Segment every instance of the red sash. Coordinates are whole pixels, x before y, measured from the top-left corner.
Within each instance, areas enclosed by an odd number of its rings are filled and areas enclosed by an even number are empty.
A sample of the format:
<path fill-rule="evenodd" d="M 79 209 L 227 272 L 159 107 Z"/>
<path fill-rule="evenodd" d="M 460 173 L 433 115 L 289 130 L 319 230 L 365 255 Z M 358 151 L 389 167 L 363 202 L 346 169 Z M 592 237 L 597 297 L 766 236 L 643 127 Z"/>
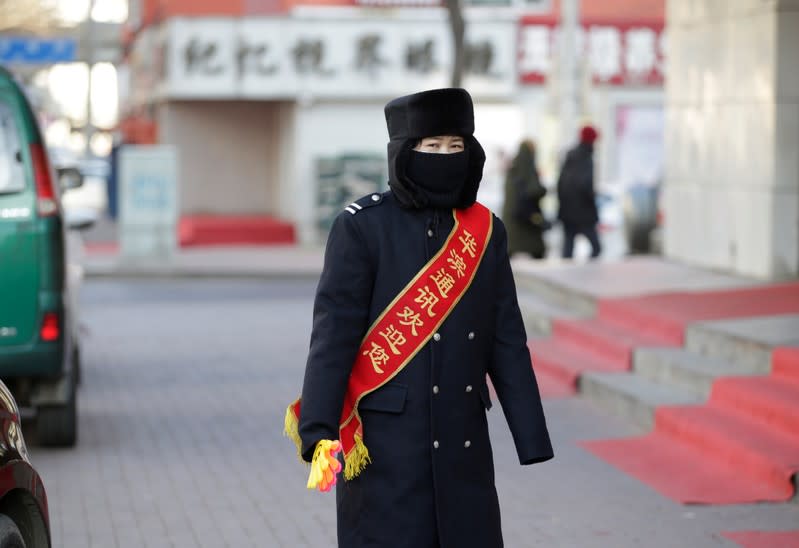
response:
<path fill-rule="evenodd" d="M 348 480 L 358 475 L 369 462 L 368 450 L 364 444 L 362 423 L 358 411 L 358 404 L 362 398 L 387 383 L 403 369 L 436 332 L 469 288 L 487 247 L 492 231 L 493 214 L 483 205 L 476 203 L 467 209 L 453 210 L 454 226 L 442 248 L 405 287 L 374 322 L 361 343 L 356 360 L 353 366 L 344 400 L 339 431 L 345 461 L 344 474 Z M 285 431 L 296 443 L 299 451 L 301 444 L 297 428 L 300 414 L 299 398 L 287 408 Z"/>

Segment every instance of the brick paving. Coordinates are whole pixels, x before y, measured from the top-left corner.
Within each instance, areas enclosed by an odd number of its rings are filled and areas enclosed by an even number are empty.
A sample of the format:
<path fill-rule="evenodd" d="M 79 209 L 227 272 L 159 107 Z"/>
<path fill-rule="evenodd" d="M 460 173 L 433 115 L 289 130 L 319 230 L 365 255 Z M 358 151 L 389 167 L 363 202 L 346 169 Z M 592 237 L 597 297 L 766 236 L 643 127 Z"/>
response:
<path fill-rule="evenodd" d="M 312 281 L 92 280 L 83 288 L 84 380 L 80 390 L 80 441 L 76 448 L 63 451 L 30 446 L 32 460 L 43 477 L 49 497 L 54 546 L 67 548 L 178 547 L 335 547 L 334 497 L 305 490 L 306 468 L 297 462 L 291 443 L 281 434 L 284 408 L 300 388 L 310 326 Z M 799 523 L 798 504 L 691 507 L 674 503 L 580 449 L 575 440 L 636 434 L 633 426 L 609 416 L 579 398 L 545 402 L 557 459 L 534 467 L 520 467 L 499 405 L 489 412 L 506 547 L 699 547 L 736 546 L 719 535 L 723 530 L 786 529 Z"/>

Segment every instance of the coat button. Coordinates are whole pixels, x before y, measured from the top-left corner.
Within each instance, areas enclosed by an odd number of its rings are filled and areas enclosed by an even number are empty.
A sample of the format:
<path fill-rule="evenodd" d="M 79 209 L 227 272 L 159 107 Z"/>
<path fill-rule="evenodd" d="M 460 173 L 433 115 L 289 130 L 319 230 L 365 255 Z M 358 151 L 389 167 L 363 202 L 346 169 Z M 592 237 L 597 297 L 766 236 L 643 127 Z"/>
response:
<path fill-rule="evenodd" d="M 441 335 L 439 333 L 435 333 L 433 336 L 434 341 L 439 342 L 441 338 Z"/>
<path fill-rule="evenodd" d="M 439 447 L 439 443 L 436 439 L 433 443 L 433 447 L 436 449 L 440 448 Z"/>
<path fill-rule="evenodd" d="M 464 447 L 467 448 L 468 448 L 472 445 L 471 444 L 470 440 L 466 440 L 464 443 Z"/>
<path fill-rule="evenodd" d="M 473 340 L 475 337 L 475 336 L 474 332 L 469 332 L 467 337 L 469 340 Z"/>
<path fill-rule="evenodd" d="M 432 390 L 434 394 L 438 394 L 439 393 L 439 389 L 438 385 L 434 385 L 432 389 Z"/>
<path fill-rule="evenodd" d="M 471 392 L 473 388 L 472 385 L 467 385 L 465 389 L 465 390 L 467 393 Z"/>
<path fill-rule="evenodd" d="M 377 194 L 373 194 L 371 197 L 372 201 L 374 201 L 376 202 L 380 200 L 380 196 Z"/>
<path fill-rule="evenodd" d="M 434 233 L 432 229 L 428 229 L 427 234 L 428 237 L 433 237 Z"/>

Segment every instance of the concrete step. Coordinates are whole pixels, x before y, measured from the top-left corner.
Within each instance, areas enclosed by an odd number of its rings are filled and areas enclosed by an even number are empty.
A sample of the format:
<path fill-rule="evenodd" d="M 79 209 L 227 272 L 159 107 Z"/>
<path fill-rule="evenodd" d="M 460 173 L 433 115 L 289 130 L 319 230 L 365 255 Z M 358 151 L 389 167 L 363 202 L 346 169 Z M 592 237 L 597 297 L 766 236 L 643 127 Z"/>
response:
<path fill-rule="evenodd" d="M 628 370 L 627 365 L 605 359 L 598 355 L 556 339 L 549 338 L 540 340 L 533 340 L 528 343 L 532 358 L 534 370 L 543 372 L 567 386 L 571 387 L 573 394 L 576 390 L 579 377 L 586 371 L 603 372 L 619 372 Z"/>
<path fill-rule="evenodd" d="M 764 364 L 758 367 L 737 363 L 724 358 L 703 355 L 687 351 L 681 348 L 639 348 L 634 351 L 633 364 L 634 372 L 650 380 L 663 384 L 667 384 L 690 391 L 706 399 L 710 394 L 712 384 L 715 379 L 722 376 L 768 375 L 769 369 L 768 364 Z"/>
<path fill-rule="evenodd" d="M 596 313 L 596 297 L 587 292 L 580 291 L 547 276 L 543 276 L 536 270 L 525 269 L 517 266 L 514 270 L 514 276 L 518 292 L 524 292 L 532 294 L 560 308 L 573 311 L 589 317 Z"/>
<path fill-rule="evenodd" d="M 690 405 L 702 403 L 703 398 L 696 393 L 673 386 L 659 383 L 633 373 L 606 373 L 584 372 L 579 381 L 580 393 L 602 408 L 627 419 L 647 430 L 651 430 L 654 423 L 655 410 L 658 406 L 669 405 Z"/>
<path fill-rule="evenodd" d="M 529 337 L 551 335 L 553 319 L 557 318 L 575 319 L 586 317 L 586 314 L 577 310 L 567 307 L 547 299 L 530 291 L 520 290 L 517 294 L 519 304 L 527 333 Z"/>
<path fill-rule="evenodd" d="M 728 359 L 733 362 L 747 365 L 756 370 L 762 370 L 770 365 L 772 349 L 776 346 L 799 346 L 799 314 L 702 322 L 689 325 L 686 331 L 685 348 L 690 351 L 701 354 Z"/>
<path fill-rule="evenodd" d="M 553 324 L 553 336 L 557 340 L 579 348 L 583 351 L 595 354 L 603 359 L 613 361 L 619 364 L 620 369 L 632 369 L 632 353 L 634 349 L 642 347 L 664 347 L 675 346 L 671 342 L 650 334 L 637 333 L 626 328 L 596 319 L 580 319 L 576 320 L 556 319 Z"/>

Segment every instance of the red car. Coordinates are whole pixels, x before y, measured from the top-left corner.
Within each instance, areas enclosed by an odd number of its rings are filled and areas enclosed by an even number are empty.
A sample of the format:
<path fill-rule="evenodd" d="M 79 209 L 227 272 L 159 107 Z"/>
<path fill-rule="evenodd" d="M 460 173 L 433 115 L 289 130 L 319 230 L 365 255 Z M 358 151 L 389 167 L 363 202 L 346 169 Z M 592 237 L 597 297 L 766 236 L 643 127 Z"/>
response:
<path fill-rule="evenodd" d="M 22 432 L 20 415 L 16 402 L 5 384 L 0 381 L 0 419 L 2 423 L 0 427 L 0 548 L 50 548 L 49 514 L 45 490 L 41 478 L 31 464 Z"/>

